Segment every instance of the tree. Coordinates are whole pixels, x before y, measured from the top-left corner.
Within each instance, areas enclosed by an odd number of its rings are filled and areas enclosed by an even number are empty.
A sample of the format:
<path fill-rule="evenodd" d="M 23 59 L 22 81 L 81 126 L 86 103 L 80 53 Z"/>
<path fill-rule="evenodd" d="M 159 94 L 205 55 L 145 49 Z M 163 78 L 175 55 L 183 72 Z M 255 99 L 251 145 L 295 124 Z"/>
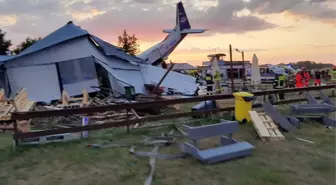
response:
<path fill-rule="evenodd" d="M 5 52 L 9 51 L 9 47 L 12 45 L 11 40 L 7 40 L 5 39 L 6 33 L 7 32 L 3 32 L 0 28 L 0 55 L 7 55 L 7 53 Z"/>
<path fill-rule="evenodd" d="M 329 68 L 333 66 L 333 64 L 327 63 L 320 63 L 322 62 L 317 63 L 313 61 L 305 60 L 307 61 L 301 61 L 290 63 L 289 64 L 295 69 L 301 69 L 302 67 L 306 67 L 308 69 L 314 69 Z"/>
<path fill-rule="evenodd" d="M 22 42 L 18 45 L 16 47 L 12 52 L 12 54 L 16 55 L 18 54 L 27 48 L 35 43 L 39 40 L 41 40 L 41 37 L 35 38 L 26 37 L 28 38 L 24 39 L 26 40 Z"/>
<path fill-rule="evenodd" d="M 135 55 L 139 52 L 139 45 L 137 43 L 137 39 L 134 34 L 132 36 L 128 35 L 128 33 L 124 30 L 122 35 L 118 37 L 118 46 L 125 52 L 129 54 L 134 56 Z"/>

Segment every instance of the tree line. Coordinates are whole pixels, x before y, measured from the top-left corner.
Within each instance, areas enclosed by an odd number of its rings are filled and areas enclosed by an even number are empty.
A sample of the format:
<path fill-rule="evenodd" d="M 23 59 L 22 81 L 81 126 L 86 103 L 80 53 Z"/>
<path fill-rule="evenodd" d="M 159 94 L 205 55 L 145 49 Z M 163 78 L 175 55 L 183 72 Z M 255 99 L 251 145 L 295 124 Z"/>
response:
<path fill-rule="evenodd" d="M 5 32 L 0 29 L 0 55 L 7 55 L 7 52 L 10 52 L 12 56 L 13 55 L 17 55 L 38 41 L 42 39 L 41 37 L 36 38 L 32 38 L 28 37 L 23 41 L 12 49 L 11 50 L 12 42 L 10 39 L 6 39 L 6 32 Z M 128 34 L 126 30 L 124 30 L 122 34 L 123 35 L 118 36 L 118 47 L 127 53 L 134 56 L 138 53 L 140 52 L 138 43 L 137 42 L 138 40 L 134 33 L 132 36 Z"/>
<path fill-rule="evenodd" d="M 315 69 L 330 68 L 334 65 L 330 63 L 325 63 L 319 62 L 319 63 L 312 61 L 307 60 L 305 61 L 292 62 L 286 65 L 290 65 L 295 69 L 301 69 L 302 67 L 306 67 L 308 70 L 313 69 Z"/>

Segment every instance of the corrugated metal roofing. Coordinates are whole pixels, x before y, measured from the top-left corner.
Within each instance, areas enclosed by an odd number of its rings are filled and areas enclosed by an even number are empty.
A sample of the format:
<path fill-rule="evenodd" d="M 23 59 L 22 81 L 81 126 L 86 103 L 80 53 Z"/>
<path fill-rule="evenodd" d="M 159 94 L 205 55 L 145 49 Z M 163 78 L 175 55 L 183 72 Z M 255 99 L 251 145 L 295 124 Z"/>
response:
<path fill-rule="evenodd" d="M 197 68 L 187 63 L 175 63 L 175 65 L 174 65 L 172 70 L 192 70 Z M 166 65 L 169 66 L 166 68 L 169 68 L 171 64 Z"/>
<path fill-rule="evenodd" d="M 86 30 L 84 30 L 77 26 L 71 23 L 69 23 L 55 31 L 50 34 L 29 47 L 23 51 L 18 55 L 17 55 L 12 58 L 17 58 L 34 52 L 50 47 L 54 45 L 59 44 L 68 40 L 72 39 L 89 34 Z"/>
<path fill-rule="evenodd" d="M 105 55 L 109 56 L 113 56 L 126 60 L 130 62 L 139 62 L 143 61 L 143 60 L 134 56 L 129 55 L 117 47 L 107 42 L 106 42 L 99 38 L 95 36 L 90 34 L 85 30 L 84 30 L 70 22 L 64 26 L 53 32 L 44 38 L 38 41 L 34 44 L 26 49 L 18 55 L 12 56 L 10 59 L 18 58 L 25 55 L 36 52 L 41 50 L 61 43 L 69 40 L 83 36 L 90 36 L 101 47 Z M 7 59 L 4 60 L 8 60 L 8 57 Z"/>
<path fill-rule="evenodd" d="M 9 59 L 13 56 L 4 55 L 0 55 L 0 65 L 4 63 L 2 62 Z"/>
<path fill-rule="evenodd" d="M 105 55 L 109 56 L 113 56 L 118 57 L 125 60 L 135 62 L 139 62 L 143 61 L 143 60 L 135 56 L 132 56 L 126 53 L 120 49 L 120 48 L 113 45 L 93 35 L 90 35 L 93 40 L 101 47 Z"/>

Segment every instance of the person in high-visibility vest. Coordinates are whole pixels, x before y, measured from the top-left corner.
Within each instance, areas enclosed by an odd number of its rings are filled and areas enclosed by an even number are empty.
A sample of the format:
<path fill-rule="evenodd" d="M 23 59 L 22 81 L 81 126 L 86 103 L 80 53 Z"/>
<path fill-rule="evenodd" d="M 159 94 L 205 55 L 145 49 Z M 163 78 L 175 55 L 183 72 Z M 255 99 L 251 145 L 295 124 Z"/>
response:
<path fill-rule="evenodd" d="M 273 88 L 276 89 L 281 89 L 285 88 L 285 82 L 286 78 L 285 75 L 276 74 L 275 78 L 273 82 Z M 278 95 L 280 100 L 285 99 L 284 97 L 284 93 L 278 93 Z"/>
<path fill-rule="evenodd" d="M 304 86 L 304 77 L 303 73 L 299 68 L 298 71 L 296 74 L 295 79 L 295 83 L 297 88 L 300 88 Z"/>
<path fill-rule="evenodd" d="M 207 89 L 207 95 L 209 95 L 213 93 L 213 84 L 214 84 L 212 75 L 211 74 L 210 70 L 208 70 L 206 75 L 205 78 Z"/>
<path fill-rule="evenodd" d="M 196 78 L 196 83 L 200 83 L 200 79 L 201 81 L 200 77 L 201 78 L 198 73 L 197 70 L 191 70 L 190 73 L 190 75 Z"/>
<path fill-rule="evenodd" d="M 308 87 L 309 86 L 309 82 L 311 78 L 310 74 L 309 73 L 304 66 L 302 70 L 303 71 L 304 79 L 304 85 L 303 83 L 304 87 Z"/>
<path fill-rule="evenodd" d="M 331 81 L 332 83 L 336 83 L 336 66 L 333 66 L 332 70 L 330 72 L 331 77 Z"/>
<path fill-rule="evenodd" d="M 219 71 L 216 71 L 214 78 L 216 91 L 217 93 L 221 93 L 221 86 L 220 81 L 221 75 Z"/>

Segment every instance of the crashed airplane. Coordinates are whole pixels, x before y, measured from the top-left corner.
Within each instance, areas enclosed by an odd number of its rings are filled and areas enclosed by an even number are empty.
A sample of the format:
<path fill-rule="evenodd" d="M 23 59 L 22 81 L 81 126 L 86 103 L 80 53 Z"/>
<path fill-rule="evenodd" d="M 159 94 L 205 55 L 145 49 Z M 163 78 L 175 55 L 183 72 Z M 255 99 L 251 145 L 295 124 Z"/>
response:
<path fill-rule="evenodd" d="M 185 37 L 189 34 L 196 34 L 203 33 L 208 29 L 191 29 L 191 27 L 184 8 L 182 2 L 177 3 L 176 14 L 176 25 L 174 29 L 166 29 L 162 31 L 165 33 L 169 33 L 167 37 L 161 42 L 155 45 L 137 56 L 138 57 L 144 60 L 149 64 L 151 64 L 155 66 L 157 66 L 164 62 L 168 57 Z"/>
<path fill-rule="evenodd" d="M 63 89 L 71 96 L 81 95 L 83 89 L 86 89 L 89 93 L 99 91 L 96 87 L 101 85 L 101 79 L 106 79 L 108 87 L 121 94 L 125 94 L 127 88 L 132 87 L 136 93 L 148 94 L 144 84 L 157 84 L 167 71 L 163 68 L 152 65 L 145 60 L 139 57 L 128 55 L 119 48 L 105 41 L 74 24 L 70 21 L 65 25 L 32 45 L 19 54 L 14 56 L 8 56 L 2 59 L 0 66 L 0 84 L 4 89 L 8 96 L 14 96 L 21 88 L 25 88 L 30 100 L 38 102 L 47 102 L 60 99 Z M 162 85 L 167 92 L 169 88 L 181 93 L 191 95 L 197 90 L 196 78 L 171 71 L 162 82 L 161 87 Z M 185 33 L 177 32 L 172 33 L 180 33 L 179 42 Z M 177 7 L 181 7 L 184 13 L 183 7 L 180 2 Z"/>

